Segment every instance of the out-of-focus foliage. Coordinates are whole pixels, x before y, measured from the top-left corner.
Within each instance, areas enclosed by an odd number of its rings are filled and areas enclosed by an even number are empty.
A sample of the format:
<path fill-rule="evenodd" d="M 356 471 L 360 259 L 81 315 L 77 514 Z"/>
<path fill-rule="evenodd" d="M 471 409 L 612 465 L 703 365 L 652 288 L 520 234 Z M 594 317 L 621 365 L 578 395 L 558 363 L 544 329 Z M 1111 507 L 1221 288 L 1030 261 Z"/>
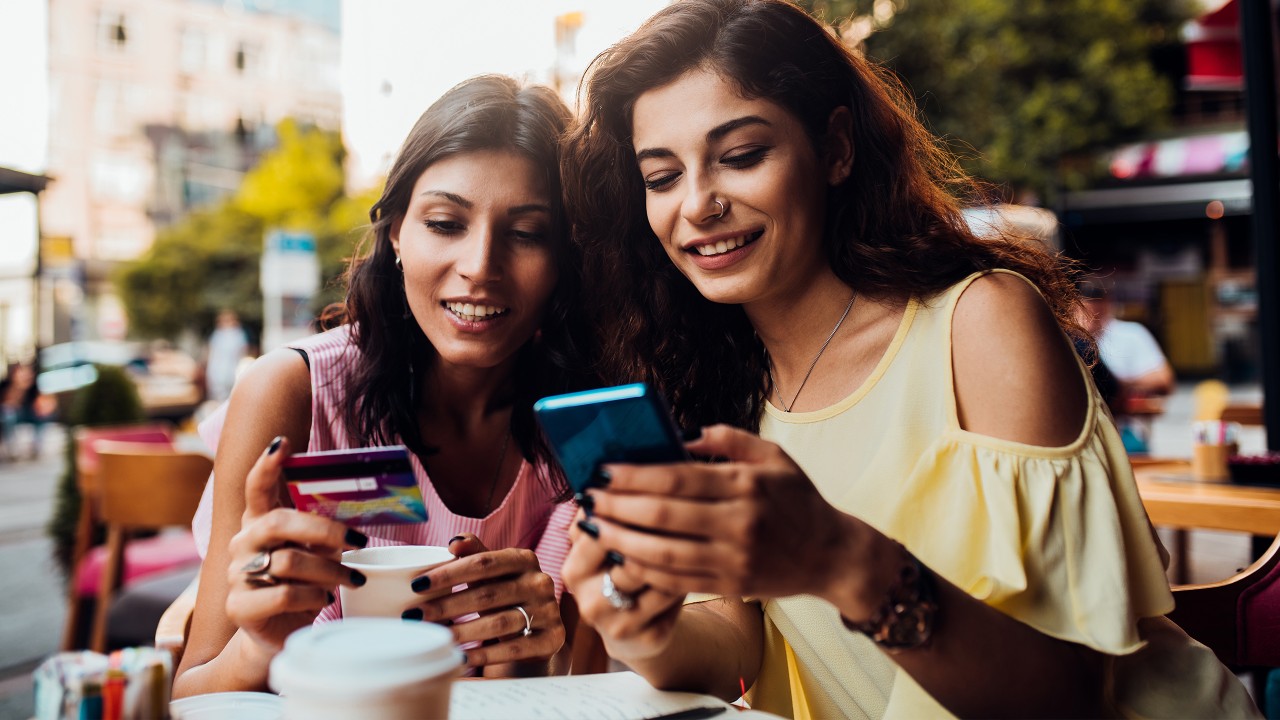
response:
<path fill-rule="evenodd" d="M 377 198 L 377 189 L 350 198 L 343 193 L 343 161 L 345 153 L 338 133 L 300 126 L 286 119 L 276 130 L 281 144 L 263 155 L 257 166 L 247 173 L 237 193 L 212 207 L 199 210 L 160 232 L 149 252 L 120 270 L 115 281 L 127 311 L 131 333 L 141 337 L 176 337 L 186 330 L 204 338 L 211 331 L 218 310 L 233 308 L 254 336 L 261 329 L 263 308 L 258 276 L 264 235 L 269 227 L 311 232 L 316 237 L 323 287 L 313 304 L 316 309 L 342 296 L 336 281 L 364 226 L 368 225 L 367 210 Z"/>
<path fill-rule="evenodd" d="M 960 147 L 969 171 L 1012 189 L 1051 195 L 1055 189 L 1077 187 L 1088 181 L 1084 163 L 1059 163 L 1060 159 L 1136 137 L 1166 124 L 1174 98 L 1174 79 L 1160 74 L 1151 59 L 1178 44 L 1178 28 L 1195 13 L 1187 0 L 964 0 L 805 0 L 798 4 L 839 27 L 850 14 L 878 17 L 874 32 L 862 42 L 864 52 L 895 70 L 909 86 L 934 132 Z M 885 14 L 883 4 L 890 3 L 894 11 Z"/>

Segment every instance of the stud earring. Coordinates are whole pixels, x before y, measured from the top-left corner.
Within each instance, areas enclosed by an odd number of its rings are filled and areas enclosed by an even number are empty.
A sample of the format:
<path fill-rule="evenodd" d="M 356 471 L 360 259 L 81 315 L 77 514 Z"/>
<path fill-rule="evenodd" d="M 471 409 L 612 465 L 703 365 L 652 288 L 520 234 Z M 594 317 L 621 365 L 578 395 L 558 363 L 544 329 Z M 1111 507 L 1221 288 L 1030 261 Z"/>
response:
<path fill-rule="evenodd" d="M 401 257 L 397 255 L 394 262 L 396 267 L 402 272 L 403 272 L 402 262 Z"/>

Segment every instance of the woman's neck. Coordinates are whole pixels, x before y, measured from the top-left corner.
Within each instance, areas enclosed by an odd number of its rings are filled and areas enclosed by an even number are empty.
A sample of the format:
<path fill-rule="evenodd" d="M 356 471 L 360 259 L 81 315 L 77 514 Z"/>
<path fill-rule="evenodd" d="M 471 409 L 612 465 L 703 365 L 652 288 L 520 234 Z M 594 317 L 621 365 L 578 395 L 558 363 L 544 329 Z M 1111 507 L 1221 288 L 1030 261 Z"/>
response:
<path fill-rule="evenodd" d="M 760 300 L 744 305 L 745 312 L 769 354 L 775 372 L 789 375 L 803 373 L 844 313 L 854 295 L 853 290 L 826 268 L 822 274 L 814 278 L 796 292 Z M 851 324 L 853 317 L 845 317 L 842 327 Z M 851 315 L 858 308 L 850 308 Z"/>
<path fill-rule="evenodd" d="M 493 368 L 458 367 L 436 362 L 424 375 L 419 388 L 419 417 L 424 426 L 430 426 L 455 437 L 465 437 L 478 432 L 483 433 L 495 414 L 506 414 L 510 409 L 514 383 L 515 357 Z"/>

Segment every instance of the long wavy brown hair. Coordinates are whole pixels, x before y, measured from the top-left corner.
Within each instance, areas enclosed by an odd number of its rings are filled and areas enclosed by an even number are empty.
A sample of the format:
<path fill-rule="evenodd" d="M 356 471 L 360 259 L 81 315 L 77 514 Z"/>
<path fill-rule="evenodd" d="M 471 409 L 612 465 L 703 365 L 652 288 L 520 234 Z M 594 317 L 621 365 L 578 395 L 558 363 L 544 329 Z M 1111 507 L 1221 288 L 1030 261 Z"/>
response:
<path fill-rule="evenodd" d="M 372 224 L 346 274 L 347 291 L 344 303 L 326 314 L 327 323 L 345 322 L 352 325 L 351 338 L 362 360 L 347 365 L 345 381 L 349 402 L 345 420 L 355 443 L 377 445 L 400 441 L 422 458 L 434 450 L 422 436 L 416 413 L 424 398 L 414 382 L 437 360 L 437 353 L 407 309 L 403 275 L 397 268 L 389 234 L 395 221 L 407 212 L 415 182 L 431 164 L 451 156 L 484 150 L 508 150 L 526 158 L 542 172 L 553 210 L 549 236 L 554 247 L 559 278 L 538 333 L 520 350 L 514 375 L 512 431 L 526 460 L 550 470 L 546 478 L 562 497 L 567 495 L 567 483 L 532 415 L 532 404 L 538 397 L 585 387 L 583 341 L 589 334 L 580 316 L 580 259 L 568 236 L 561 199 L 559 143 L 572 115 L 553 90 L 539 86 L 523 87 L 510 77 L 478 76 L 453 87 L 424 112 L 410 132 L 391 167 L 382 195 L 369 211 Z"/>
<path fill-rule="evenodd" d="M 756 430 L 769 387 L 765 351 L 740 306 L 708 302 L 671 262 L 647 222 L 644 189 L 632 142 L 632 109 L 639 96 L 697 68 L 710 68 L 734 85 L 744 97 L 772 100 L 798 118 L 819 155 L 832 110 L 845 106 L 852 114 L 854 161 L 850 178 L 828 190 L 823 247 L 829 263 L 840 280 L 869 297 L 932 296 L 973 272 L 997 267 L 1019 271 L 1038 285 L 1061 324 L 1073 335 L 1084 335 L 1072 316 L 1078 300 L 1068 262 L 1025 239 L 1004 235 L 977 237 L 961 214 L 962 200 L 981 200 L 987 191 L 961 171 L 953 156 L 920 122 L 913 100 L 893 74 L 847 49 L 818 22 L 783 0 L 681 0 L 659 11 L 632 35 L 597 56 L 579 92 L 581 118 L 570 131 L 562 156 L 566 201 L 585 266 L 586 292 L 601 339 L 600 371 L 612 381 L 649 381 L 670 398 L 679 423 L 692 428 L 720 421 Z"/>

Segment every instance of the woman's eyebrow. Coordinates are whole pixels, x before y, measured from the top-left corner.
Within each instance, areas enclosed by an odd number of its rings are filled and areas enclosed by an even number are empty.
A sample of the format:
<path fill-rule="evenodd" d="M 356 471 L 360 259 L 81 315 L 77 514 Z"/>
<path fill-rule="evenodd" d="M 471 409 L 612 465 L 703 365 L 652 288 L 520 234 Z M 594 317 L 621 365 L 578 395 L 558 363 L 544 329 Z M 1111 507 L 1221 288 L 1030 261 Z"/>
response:
<path fill-rule="evenodd" d="M 514 216 L 535 213 L 543 213 L 550 214 L 551 210 L 550 206 L 544 204 L 534 203 L 530 203 L 512 207 L 508 211 L 508 216 Z"/>
<path fill-rule="evenodd" d="M 471 209 L 473 206 L 472 202 L 457 194 L 441 190 L 425 190 L 419 195 L 439 197 L 458 205 L 466 209 Z"/>
<path fill-rule="evenodd" d="M 731 132 L 746 126 L 756 125 L 773 126 L 770 122 L 764 118 L 756 115 L 748 115 L 728 121 L 709 130 L 706 134 L 706 139 L 709 143 L 718 141 Z M 674 153 L 666 148 L 647 148 L 637 152 L 636 157 L 637 162 L 641 162 L 647 159 L 672 157 Z"/>

